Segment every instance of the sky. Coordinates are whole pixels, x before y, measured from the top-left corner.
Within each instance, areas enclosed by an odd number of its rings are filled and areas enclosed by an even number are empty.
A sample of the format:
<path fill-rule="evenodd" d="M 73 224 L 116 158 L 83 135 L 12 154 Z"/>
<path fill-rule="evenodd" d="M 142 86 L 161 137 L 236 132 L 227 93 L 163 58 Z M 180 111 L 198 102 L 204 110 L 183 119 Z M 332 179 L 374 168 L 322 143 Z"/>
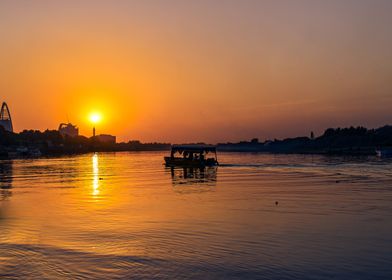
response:
<path fill-rule="evenodd" d="M 319 136 L 327 127 L 359 126 L 376 127 L 392 123 L 392 1 L 386 0 L 283 0 L 279 1 L 245 0 L 182 0 L 104 1 L 94 0 L 42 1 L 0 0 L 0 101 L 6 101 L 10 107 L 15 130 L 32 129 L 57 129 L 60 123 L 69 121 L 78 125 L 82 134 L 90 137 L 93 131 L 87 117 L 93 112 L 100 112 L 104 118 L 97 126 L 97 132 L 117 135 L 120 141 L 136 139 L 146 142 L 155 141 L 176 143 L 189 142 L 220 142 L 246 140 L 256 137 L 262 140 L 307 135 L 312 131 Z"/>

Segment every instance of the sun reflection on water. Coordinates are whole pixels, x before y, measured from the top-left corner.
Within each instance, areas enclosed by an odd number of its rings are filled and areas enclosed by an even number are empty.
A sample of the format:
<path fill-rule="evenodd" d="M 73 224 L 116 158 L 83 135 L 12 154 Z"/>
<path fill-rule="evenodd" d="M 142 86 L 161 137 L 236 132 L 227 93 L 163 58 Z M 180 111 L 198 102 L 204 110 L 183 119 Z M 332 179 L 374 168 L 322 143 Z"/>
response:
<path fill-rule="evenodd" d="M 92 158 L 93 176 L 93 190 L 92 195 L 95 196 L 99 195 L 99 159 L 98 154 L 95 153 Z"/>

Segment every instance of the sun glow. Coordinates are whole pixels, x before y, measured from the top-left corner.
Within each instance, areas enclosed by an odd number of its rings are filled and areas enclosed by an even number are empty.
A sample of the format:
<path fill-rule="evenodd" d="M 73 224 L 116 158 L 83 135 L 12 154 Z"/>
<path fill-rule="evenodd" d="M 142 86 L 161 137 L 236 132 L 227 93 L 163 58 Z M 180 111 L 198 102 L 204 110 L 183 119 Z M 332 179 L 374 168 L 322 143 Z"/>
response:
<path fill-rule="evenodd" d="M 102 115 L 99 113 L 92 113 L 89 118 L 91 122 L 95 124 L 99 123 L 102 119 Z"/>

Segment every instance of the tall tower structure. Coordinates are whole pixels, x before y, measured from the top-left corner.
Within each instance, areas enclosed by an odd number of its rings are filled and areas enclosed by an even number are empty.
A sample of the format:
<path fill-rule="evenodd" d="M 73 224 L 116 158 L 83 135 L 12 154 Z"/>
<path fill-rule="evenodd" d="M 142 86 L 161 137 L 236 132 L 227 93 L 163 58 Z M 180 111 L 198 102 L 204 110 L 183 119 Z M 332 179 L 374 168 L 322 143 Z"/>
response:
<path fill-rule="evenodd" d="M 0 116 L 0 126 L 2 126 L 6 131 L 13 132 L 13 128 L 11 115 L 7 104 L 4 102 L 3 102 L 1 107 Z"/>

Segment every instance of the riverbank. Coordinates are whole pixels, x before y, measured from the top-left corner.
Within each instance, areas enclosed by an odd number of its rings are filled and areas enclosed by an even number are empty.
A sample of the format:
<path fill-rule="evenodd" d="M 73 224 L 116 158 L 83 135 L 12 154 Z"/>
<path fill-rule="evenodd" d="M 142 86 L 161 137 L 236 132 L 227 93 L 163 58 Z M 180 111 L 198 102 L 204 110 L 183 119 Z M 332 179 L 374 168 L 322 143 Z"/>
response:
<path fill-rule="evenodd" d="M 153 149 L 102 149 L 80 150 L 77 151 L 73 150 L 54 150 L 42 152 L 38 149 L 34 148 L 30 149 L 18 149 L 18 151 L 13 150 L 9 152 L 0 152 L 0 160 L 27 159 L 50 158 L 68 156 L 75 156 L 97 152 L 104 153 L 127 152 L 170 152 L 170 147 L 165 148 Z M 247 148 L 247 149 L 236 148 L 230 149 L 224 149 L 218 148 L 218 153 L 248 154 L 250 153 L 254 154 L 289 155 L 313 155 L 336 156 L 377 156 L 376 150 L 372 148 L 364 149 L 339 149 L 333 150 L 315 151 L 275 150 L 271 151 L 267 150 Z"/>
<path fill-rule="evenodd" d="M 320 136 L 315 138 L 313 132 L 310 137 L 303 137 L 289 138 L 281 140 L 266 140 L 262 142 L 255 138 L 250 141 L 243 141 L 235 143 L 220 143 L 216 145 L 218 152 L 244 152 L 261 153 L 284 154 L 308 154 L 331 155 L 344 155 L 362 156 L 375 155 L 378 148 L 392 147 L 392 126 L 385 126 L 377 129 L 368 129 L 361 127 L 357 127 L 328 129 Z M 169 151 L 171 147 L 171 143 L 143 143 L 136 140 L 120 143 L 100 142 L 97 138 L 80 136 L 73 137 L 63 136 L 57 131 L 53 131 L 47 130 L 43 132 L 38 131 L 26 130 L 20 133 L 13 133 L 5 131 L 0 125 L 0 158 L 27 158 L 83 154 L 94 152 L 150 151 Z"/>

